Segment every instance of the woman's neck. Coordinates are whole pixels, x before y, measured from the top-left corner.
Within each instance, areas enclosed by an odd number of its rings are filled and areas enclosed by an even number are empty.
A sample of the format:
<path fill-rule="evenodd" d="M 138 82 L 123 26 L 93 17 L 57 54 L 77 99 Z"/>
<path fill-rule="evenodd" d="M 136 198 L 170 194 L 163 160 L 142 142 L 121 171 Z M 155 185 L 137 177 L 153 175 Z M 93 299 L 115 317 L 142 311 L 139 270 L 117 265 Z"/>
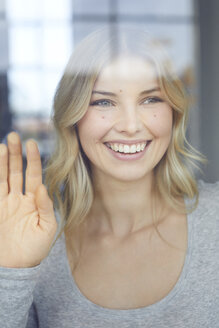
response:
<path fill-rule="evenodd" d="M 142 228 L 150 228 L 154 226 L 153 219 L 154 193 L 153 188 L 153 176 L 151 175 L 140 180 L 127 182 L 113 180 L 112 178 L 96 179 L 94 184 L 95 188 L 95 195 L 93 204 L 89 216 L 89 225 L 92 231 L 96 233 L 102 233 L 111 234 L 118 237 L 126 236 Z M 159 207 L 161 210 L 161 202 L 159 202 Z"/>

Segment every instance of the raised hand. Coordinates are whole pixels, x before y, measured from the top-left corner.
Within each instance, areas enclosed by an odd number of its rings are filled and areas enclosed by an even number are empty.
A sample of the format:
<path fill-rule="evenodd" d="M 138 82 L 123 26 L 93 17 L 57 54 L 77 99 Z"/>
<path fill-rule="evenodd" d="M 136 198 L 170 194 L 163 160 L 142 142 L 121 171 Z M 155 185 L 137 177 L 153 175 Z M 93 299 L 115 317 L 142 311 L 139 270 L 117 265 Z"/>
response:
<path fill-rule="evenodd" d="M 57 226 L 52 202 L 48 195 L 46 188 L 42 183 L 42 169 L 40 156 L 37 145 L 33 140 L 29 140 L 26 145 L 27 157 L 27 163 L 25 187 L 25 194 L 23 194 L 22 148 L 20 139 L 17 133 L 13 132 L 8 135 L 8 148 L 5 144 L 0 144 L 0 266 L 14 268 L 20 268 L 36 266 L 48 255 L 56 232 Z"/>

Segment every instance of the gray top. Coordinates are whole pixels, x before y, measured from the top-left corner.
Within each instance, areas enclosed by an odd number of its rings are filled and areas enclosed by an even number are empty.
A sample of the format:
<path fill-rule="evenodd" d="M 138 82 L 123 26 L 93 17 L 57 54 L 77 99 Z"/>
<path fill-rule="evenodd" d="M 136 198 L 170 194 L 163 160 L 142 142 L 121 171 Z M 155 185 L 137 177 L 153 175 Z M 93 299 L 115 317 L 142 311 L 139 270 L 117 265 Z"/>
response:
<path fill-rule="evenodd" d="M 75 327 L 88 328 L 110 328 L 114 327 L 125 328 L 143 327 L 148 328 L 219 328 L 219 183 L 213 184 L 207 184 L 199 181 L 200 197 L 199 205 L 196 210 L 188 216 L 188 249 L 183 269 L 177 282 L 168 295 L 155 304 L 142 308 L 127 310 L 118 310 L 108 309 L 95 304 L 89 300 L 81 293 L 74 280 L 67 260 L 64 235 L 58 240 L 47 258 L 37 267 L 21 269 L 0 268 L 0 328 L 21 328 L 25 327 L 32 328 L 71 328 Z"/>

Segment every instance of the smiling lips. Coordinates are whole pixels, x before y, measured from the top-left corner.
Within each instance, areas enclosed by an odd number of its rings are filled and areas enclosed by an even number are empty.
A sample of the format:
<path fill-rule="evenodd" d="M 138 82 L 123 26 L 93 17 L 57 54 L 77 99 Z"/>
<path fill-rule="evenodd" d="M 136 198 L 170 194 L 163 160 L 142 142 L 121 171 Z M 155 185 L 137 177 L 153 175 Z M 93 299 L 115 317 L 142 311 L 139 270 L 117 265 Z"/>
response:
<path fill-rule="evenodd" d="M 116 143 L 106 143 L 106 146 L 116 152 L 127 154 L 133 154 L 137 153 L 142 152 L 145 148 L 151 141 L 152 140 L 148 140 L 148 141 L 136 143 L 134 144 Z"/>

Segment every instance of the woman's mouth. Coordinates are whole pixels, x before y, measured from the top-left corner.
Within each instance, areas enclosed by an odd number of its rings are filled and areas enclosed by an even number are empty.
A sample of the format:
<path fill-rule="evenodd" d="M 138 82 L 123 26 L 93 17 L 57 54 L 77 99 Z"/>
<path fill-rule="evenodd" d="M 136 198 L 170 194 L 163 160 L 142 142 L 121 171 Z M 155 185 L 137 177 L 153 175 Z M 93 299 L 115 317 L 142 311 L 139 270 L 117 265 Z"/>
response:
<path fill-rule="evenodd" d="M 147 141 L 133 143 L 129 144 L 116 142 L 106 142 L 105 145 L 109 151 L 113 156 L 115 158 L 119 160 L 126 161 L 134 161 L 142 158 L 150 144 L 151 144 L 152 140 L 145 140 Z"/>
<path fill-rule="evenodd" d="M 146 147 L 148 146 L 151 141 L 152 140 L 146 140 L 148 141 L 133 144 L 117 143 L 105 143 L 105 144 L 107 147 L 115 152 L 121 153 L 124 154 L 134 154 L 138 153 L 143 152 Z"/>

